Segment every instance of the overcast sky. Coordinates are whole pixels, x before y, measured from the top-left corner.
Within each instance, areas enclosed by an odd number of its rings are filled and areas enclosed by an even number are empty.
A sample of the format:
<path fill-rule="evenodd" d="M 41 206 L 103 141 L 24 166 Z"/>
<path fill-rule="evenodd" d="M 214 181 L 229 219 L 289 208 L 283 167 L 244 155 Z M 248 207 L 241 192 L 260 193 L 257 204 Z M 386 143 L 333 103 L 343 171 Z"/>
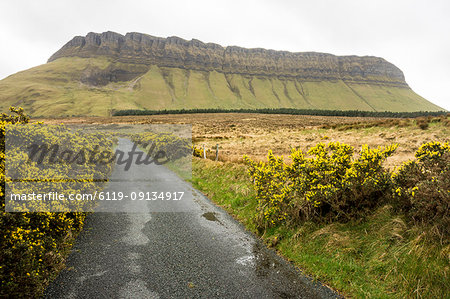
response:
<path fill-rule="evenodd" d="M 283 0 L 228 0 L 176 1 L 170 0 L 148 1 L 124 1 L 42 0 L 38 1 L 2 0 L 0 4 L 0 79 L 14 73 L 46 62 L 51 55 L 76 35 L 85 35 L 89 32 L 114 31 L 123 34 L 130 32 L 139 32 L 161 37 L 178 36 L 188 40 L 194 38 L 207 42 L 214 42 L 224 46 L 235 45 L 249 48 L 257 47 L 298 52 L 309 51 L 325 52 L 340 55 L 370 55 L 382 57 L 399 67 L 405 74 L 406 80 L 413 90 L 430 101 L 450 111 L 450 0 L 419 1 L 409 0 L 334 0 L 297 1 Z"/>

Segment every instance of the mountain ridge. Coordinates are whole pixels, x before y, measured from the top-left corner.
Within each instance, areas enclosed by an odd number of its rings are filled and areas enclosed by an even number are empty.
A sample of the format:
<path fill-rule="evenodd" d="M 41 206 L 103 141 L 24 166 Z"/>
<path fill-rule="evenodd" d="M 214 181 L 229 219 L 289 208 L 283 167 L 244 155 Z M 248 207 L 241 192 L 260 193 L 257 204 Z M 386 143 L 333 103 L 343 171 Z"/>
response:
<path fill-rule="evenodd" d="M 101 56 L 111 57 L 118 62 L 147 65 L 157 65 L 161 67 L 172 67 L 204 71 L 215 71 L 227 74 L 234 74 L 264 76 L 282 76 L 313 80 L 342 80 L 352 82 L 367 82 L 408 88 L 402 71 L 394 65 L 379 57 L 371 56 L 337 56 L 332 54 L 315 52 L 294 52 L 271 50 L 260 48 L 253 48 L 249 49 L 236 46 L 223 47 L 214 43 L 204 43 L 196 39 L 188 41 L 175 36 L 164 38 L 133 32 L 123 35 L 109 31 L 100 34 L 91 32 L 84 36 L 76 36 L 50 57 L 48 63 L 62 57 L 79 57 L 83 58 Z"/>

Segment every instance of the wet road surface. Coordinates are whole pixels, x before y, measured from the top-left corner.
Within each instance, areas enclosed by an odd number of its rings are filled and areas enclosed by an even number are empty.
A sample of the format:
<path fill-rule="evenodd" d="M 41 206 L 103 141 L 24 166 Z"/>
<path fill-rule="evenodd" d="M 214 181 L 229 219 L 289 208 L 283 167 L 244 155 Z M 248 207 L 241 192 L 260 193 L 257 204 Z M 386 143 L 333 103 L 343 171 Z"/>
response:
<path fill-rule="evenodd" d="M 213 204 L 205 197 L 165 167 L 152 164 L 132 167 L 126 172 L 121 166 L 116 166 L 110 183 L 105 191 L 120 191 L 125 192 L 169 189 L 173 191 L 185 192 L 186 196 L 176 202 L 165 202 L 143 201 L 130 204 L 125 201 L 115 202 L 117 211 L 124 210 L 127 212 L 98 212 L 88 215 L 84 231 L 80 235 L 67 262 L 67 267 L 47 289 L 45 297 L 50 298 L 337 298 L 338 295 L 326 287 L 304 276 L 300 271 L 268 249 L 257 239 L 225 212 Z M 118 146 L 125 151 L 131 148 L 131 142 L 121 139 Z"/>

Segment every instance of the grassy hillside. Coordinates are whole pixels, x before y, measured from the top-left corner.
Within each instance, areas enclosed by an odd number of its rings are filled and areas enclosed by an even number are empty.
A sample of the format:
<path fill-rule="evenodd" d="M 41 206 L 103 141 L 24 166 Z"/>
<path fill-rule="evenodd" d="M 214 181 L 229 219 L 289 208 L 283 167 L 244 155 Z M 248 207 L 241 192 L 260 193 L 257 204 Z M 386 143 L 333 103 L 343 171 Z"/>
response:
<path fill-rule="evenodd" d="M 81 78 L 92 69 L 104 70 L 115 63 L 107 58 L 89 58 L 66 57 L 11 75 L 0 82 L 0 109 L 5 112 L 9 106 L 21 106 L 33 116 L 62 116 L 85 115 L 108 116 L 112 110 L 135 109 L 147 109 L 151 110 L 166 109 L 195 108 L 289 108 L 339 110 L 396 111 L 436 111 L 442 109 L 421 97 L 408 88 L 371 84 L 347 83 L 341 80 L 329 81 L 304 81 L 292 78 L 272 76 L 252 76 L 237 74 L 225 74 L 214 71 L 201 71 L 151 66 L 146 73 L 129 81 L 110 83 L 106 86 L 96 87 L 82 83 Z M 121 68 L 138 68 L 143 66 L 126 65 Z"/>

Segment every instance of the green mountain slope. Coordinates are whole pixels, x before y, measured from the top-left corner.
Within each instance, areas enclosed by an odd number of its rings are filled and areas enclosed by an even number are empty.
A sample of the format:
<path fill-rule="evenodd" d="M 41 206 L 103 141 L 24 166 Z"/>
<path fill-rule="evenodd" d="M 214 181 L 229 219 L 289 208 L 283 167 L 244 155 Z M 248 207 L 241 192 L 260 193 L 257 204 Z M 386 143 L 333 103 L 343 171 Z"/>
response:
<path fill-rule="evenodd" d="M 381 58 L 348 56 L 342 57 L 319 53 L 293 53 L 259 49 L 248 49 L 233 47 L 222 48 L 218 45 L 175 39 L 174 44 L 170 42 L 172 38 L 164 39 L 141 35 L 140 40 L 134 35 L 123 36 L 111 33 L 94 34 L 93 45 L 89 45 L 90 38 L 77 37 L 52 56 L 48 63 L 12 75 L 0 81 L 0 110 L 5 111 L 10 105 L 23 107 L 34 116 L 110 115 L 113 110 L 132 109 L 228 108 L 289 108 L 341 110 L 394 111 L 435 111 L 443 109 L 429 102 L 412 91 L 406 83 L 401 71 Z M 148 42 L 157 40 L 158 44 Z"/>

